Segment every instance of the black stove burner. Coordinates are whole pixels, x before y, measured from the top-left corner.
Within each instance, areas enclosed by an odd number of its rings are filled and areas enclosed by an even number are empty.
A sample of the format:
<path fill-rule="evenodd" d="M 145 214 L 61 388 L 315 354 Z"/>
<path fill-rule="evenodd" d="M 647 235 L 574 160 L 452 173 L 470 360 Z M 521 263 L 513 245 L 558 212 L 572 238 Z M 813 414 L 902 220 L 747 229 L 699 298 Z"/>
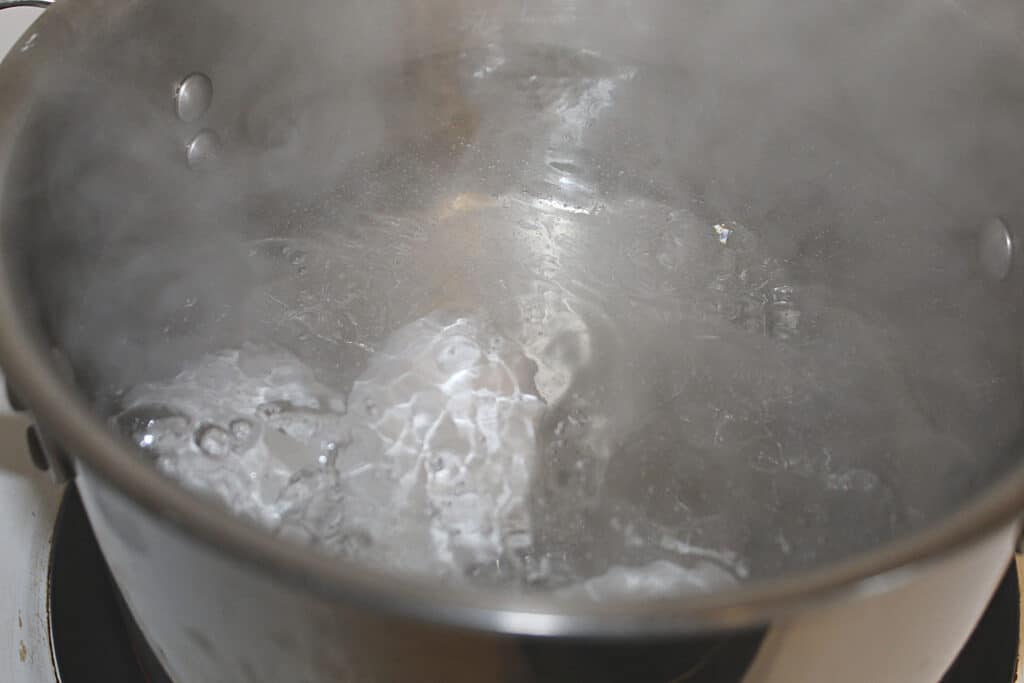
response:
<path fill-rule="evenodd" d="M 1020 644 L 1020 615 L 1021 603 L 1020 584 L 1015 563 L 1012 563 L 965 647 L 941 683 L 994 682 L 1012 682 L 1017 680 L 1016 673 Z"/>
<path fill-rule="evenodd" d="M 48 606 L 53 654 L 59 683 L 94 683 L 98 681 L 122 683 L 170 683 L 124 604 L 97 545 L 75 486 L 69 486 L 58 514 L 51 551 Z M 764 634 L 756 632 L 727 637 L 692 639 L 683 644 L 663 642 L 608 648 L 581 641 L 552 650 L 541 640 L 523 640 L 523 652 L 534 677 L 542 681 L 579 681 L 618 680 L 640 683 L 645 680 L 697 683 L 728 683 L 741 680 Z M 1020 597 L 1016 569 L 1011 567 L 965 648 L 941 683 L 1011 683 L 1014 679 L 1019 639 Z"/>
<path fill-rule="evenodd" d="M 143 638 L 117 590 L 93 534 L 76 488 L 69 484 L 62 500 L 53 535 L 48 582 L 48 604 L 51 646 L 59 683 L 171 683 Z"/>

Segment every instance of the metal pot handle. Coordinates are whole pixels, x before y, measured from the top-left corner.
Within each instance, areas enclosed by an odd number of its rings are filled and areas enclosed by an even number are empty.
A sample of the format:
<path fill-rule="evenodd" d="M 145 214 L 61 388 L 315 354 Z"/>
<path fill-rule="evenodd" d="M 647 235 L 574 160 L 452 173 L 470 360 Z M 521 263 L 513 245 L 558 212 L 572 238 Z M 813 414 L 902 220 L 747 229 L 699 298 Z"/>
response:
<path fill-rule="evenodd" d="M 0 10 L 8 9 L 18 7 L 31 7 L 44 9 L 53 4 L 54 0 L 0 0 Z"/>
<path fill-rule="evenodd" d="M 26 438 L 29 454 L 33 463 L 39 470 L 48 472 L 55 483 L 62 484 L 73 478 L 75 474 L 74 464 L 68 454 L 31 413 L 30 408 L 23 403 L 9 382 L 0 375 L 0 383 L 3 383 L 8 404 L 14 412 L 25 413 L 33 423 L 29 425 L 26 431 Z M 53 348 L 53 358 L 59 373 L 69 380 L 73 379 L 74 374 L 69 361 L 63 353 Z"/>

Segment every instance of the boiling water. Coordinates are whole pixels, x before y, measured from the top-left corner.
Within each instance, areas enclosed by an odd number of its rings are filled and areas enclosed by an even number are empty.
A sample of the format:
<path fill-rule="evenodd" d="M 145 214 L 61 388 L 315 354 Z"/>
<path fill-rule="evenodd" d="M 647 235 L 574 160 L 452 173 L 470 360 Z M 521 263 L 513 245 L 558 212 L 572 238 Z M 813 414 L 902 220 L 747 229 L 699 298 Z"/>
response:
<path fill-rule="evenodd" d="M 954 487 L 967 456 L 966 437 L 948 425 L 939 430 L 900 372 L 903 349 L 918 346 L 884 325 L 883 313 L 856 296 L 881 284 L 850 271 L 830 273 L 843 292 L 833 291 L 806 245 L 811 237 L 827 245 L 827 233 L 790 225 L 754 225 L 706 202 L 695 188 L 667 172 L 660 140 L 674 140 L 670 115 L 646 120 L 639 114 L 677 87 L 678 75 L 607 62 L 587 52 L 494 49 L 436 57 L 403 70 L 401 93 L 420 85 L 440 96 L 436 133 L 346 175 L 335 192 L 269 221 L 271 237 L 246 240 L 239 251 L 249 286 L 226 311 L 200 288 L 181 303 L 190 315 L 214 324 L 229 316 L 244 322 L 245 342 L 195 360 L 172 379 L 134 387 L 122 396 L 117 425 L 170 476 L 280 535 L 341 557 L 400 572 L 605 597 L 612 595 L 713 589 L 752 576 L 768 576 L 846 555 L 914 527 L 942 495 L 916 494 L 901 458 L 902 452 L 928 453 L 928 466 Z M 868 225 L 854 235 L 877 272 L 906 256 L 885 239 L 884 225 Z M 985 374 L 966 347 L 946 360 L 984 382 Z"/>
<path fill-rule="evenodd" d="M 534 382 L 545 374 L 520 345 L 473 319 L 436 316 L 415 321 L 397 331 L 374 356 L 347 396 L 318 382 L 315 372 L 287 351 L 266 351 L 251 346 L 210 356 L 180 374 L 171 384 L 139 386 L 125 398 L 129 408 L 117 417 L 118 425 L 144 450 L 152 454 L 160 469 L 193 490 L 209 494 L 284 537 L 315 546 L 322 551 L 409 573 L 508 581 L 537 586 L 563 586 L 586 577 L 552 573 L 552 559 L 539 549 L 531 512 L 531 486 L 539 474 L 542 444 L 538 434 L 547 406 Z M 636 534 L 652 526 L 639 517 L 621 531 L 628 542 L 659 544 L 676 562 L 661 559 L 643 567 L 615 567 L 575 588 L 595 598 L 627 590 L 633 594 L 686 588 L 707 590 L 746 572 L 734 554 L 689 546 L 662 529 L 648 542 Z M 597 491 L 565 491 L 584 506 Z M 605 458 L 612 444 L 590 443 L 594 452 Z M 609 418 L 594 413 L 584 419 L 601 421 Z M 566 427 L 556 426 L 560 443 Z"/>

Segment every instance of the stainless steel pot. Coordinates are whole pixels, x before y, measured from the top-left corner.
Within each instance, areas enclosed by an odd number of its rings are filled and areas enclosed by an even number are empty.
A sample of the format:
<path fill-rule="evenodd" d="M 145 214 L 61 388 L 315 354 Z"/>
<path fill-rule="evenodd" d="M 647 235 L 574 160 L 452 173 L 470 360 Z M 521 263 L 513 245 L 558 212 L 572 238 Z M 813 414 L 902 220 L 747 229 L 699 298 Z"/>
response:
<path fill-rule="evenodd" d="M 33 26 L 0 68 L 0 208 L 4 257 L 0 282 L 0 359 L 16 394 L 36 417 L 39 462 L 75 477 L 112 572 L 147 638 L 175 681 L 500 680 L 744 680 L 751 681 L 936 681 L 972 628 L 1011 556 L 1024 500 L 1024 473 L 1016 453 L 1020 411 L 1016 228 L 1024 219 L 1015 182 L 1021 177 L 1019 8 L 1010 3 L 773 3 L 479 2 L 263 3 L 78 0 L 53 7 Z M 487 124 L 452 71 L 439 67 L 408 71 L 396 85 L 358 78 L 435 54 L 494 49 L 494 45 L 544 45 L 626 56 L 634 63 L 676 69 L 676 87 L 636 91 L 565 136 L 585 136 L 596 125 L 605 155 L 633 161 L 647 200 L 686 185 L 727 220 L 762 221 L 778 234 L 801 235 L 790 257 L 866 306 L 913 350 L 896 354 L 892 371 L 911 384 L 930 425 L 984 432 L 953 468 L 939 471 L 938 442 L 909 440 L 889 465 L 922 519 L 876 545 L 852 540 L 861 512 L 848 516 L 825 563 L 756 576 L 734 590 L 675 598 L 592 602 L 518 593 L 472 591 L 392 576 L 318 556 L 252 527 L 166 480 L 106 426 L 103 418 L 122 387 L 171 373 L 191 356 L 236 342 L 250 321 L 232 316 L 250 283 L 230 266 L 231 225 L 244 215 L 257 237 L 289 232 L 276 207 L 289 201 L 309 204 L 358 159 L 419 135 L 441 150 L 453 148 Z M 188 299 L 195 281 L 203 281 L 209 318 L 191 318 L 166 302 Z M 448 252 L 424 252 L 423 272 L 449 272 Z M 440 155 L 431 172 L 459 176 L 476 172 Z M 961 338 L 972 343 L 972 383 L 961 382 Z M 460 303 L 476 291 L 458 277 L 445 296 Z M 457 211 L 475 199 L 462 196 L 441 205 Z M 630 124 L 648 137 L 633 145 Z"/>

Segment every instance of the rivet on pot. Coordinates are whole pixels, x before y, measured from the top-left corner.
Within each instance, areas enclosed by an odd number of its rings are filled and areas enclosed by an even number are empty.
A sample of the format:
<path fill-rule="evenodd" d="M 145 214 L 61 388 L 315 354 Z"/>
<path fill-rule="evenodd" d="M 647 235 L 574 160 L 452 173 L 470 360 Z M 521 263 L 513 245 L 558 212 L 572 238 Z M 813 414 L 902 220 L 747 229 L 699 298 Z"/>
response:
<path fill-rule="evenodd" d="M 992 218 L 981 229 L 978 236 L 978 253 L 980 266 L 987 277 L 995 281 L 1003 280 L 1009 273 L 1012 265 L 1014 245 L 1012 235 L 1003 221 L 997 218 Z"/>
<path fill-rule="evenodd" d="M 177 115 L 180 120 L 187 123 L 196 121 L 206 113 L 212 103 L 213 93 L 213 84 L 209 77 L 201 73 L 193 73 L 183 79 L 179 84 L 175 93 L 175 106 Z"/>
<path fill-rule="evenodd" d="M 201 168 L 206 166 L 213 162 L 219 155 L 221 144 L 218 136 L 213 130 L 203 130 L 196 135 L 186 146 L 186 158 L 188 165 L 192 168 Z"/>

